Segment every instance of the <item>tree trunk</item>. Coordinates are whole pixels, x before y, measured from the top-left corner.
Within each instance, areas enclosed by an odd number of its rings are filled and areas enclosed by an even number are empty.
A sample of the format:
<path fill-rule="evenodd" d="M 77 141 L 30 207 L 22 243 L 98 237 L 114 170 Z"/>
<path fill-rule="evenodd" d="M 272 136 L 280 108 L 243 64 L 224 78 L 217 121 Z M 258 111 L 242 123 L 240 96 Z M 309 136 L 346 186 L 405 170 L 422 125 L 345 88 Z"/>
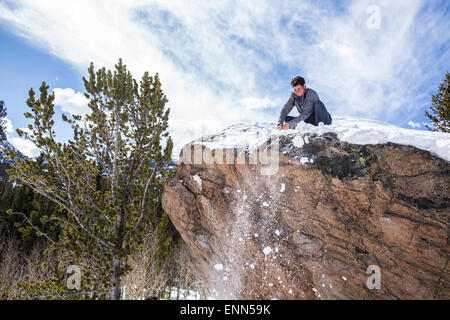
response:
<path fill-rule="evenodd" d="M 119 258 L 114 257 L 113 259 L 112 266 L 111 283 L 110 292 L 110 300 L 118 300 L 121 298 L 120 273 L 121 259 Z"/>
<path fill-rule="evenodd" d="M 121 263 L 120 252 L 122 248 L 123 244 L 123 234 L 122 236 L 124 218 L 125 212 L 122 206 L 120 206 L 120 210 L 115 225 L 115 232 L 116 242 L 115 249 L 113 254 L 111 280 L 110 296 L 110 300 L 121 300 Z"/>

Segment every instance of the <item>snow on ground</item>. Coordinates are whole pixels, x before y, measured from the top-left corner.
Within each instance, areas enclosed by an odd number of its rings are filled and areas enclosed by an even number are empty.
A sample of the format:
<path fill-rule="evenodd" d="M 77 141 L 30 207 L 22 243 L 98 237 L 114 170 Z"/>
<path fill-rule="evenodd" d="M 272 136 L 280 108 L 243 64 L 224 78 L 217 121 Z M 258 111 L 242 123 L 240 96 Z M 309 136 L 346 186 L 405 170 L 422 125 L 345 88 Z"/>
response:
<path fill-rule="evenodd" d="M 171 287 L 172 288 L 166 287 L 165 291 L 166 295 L 170 290 L 170 297 L 162 296 L 158 297 L 158 299 L 163 300 L 213 300 L 216 298 L 209 292 L 205 292 L 201 293 L 192 289 L 187 290 L 183 288 L 179 288 L 175 286 Z M 136 297 L 136 294 L 129 294 L 127 286 L 122 286 L 122 300 L 145 300 L 148 295 L 147 289 L 144 289 L 143 295 Z M 135 285 L 135 290 L 137 289 Z"/>
<path fill-rule="evenodd" d="M 215 298 L 210 294 L 209 293 L 206 297 L 201 294 L 200 293 L 193 290 L 178 289 L 177 287 L 172 287 L 171 289 L 170 300 L 214 300 Z M 179 296 L 177 298 L 177 294 L 178 292 Z M 161 299 L 164 300 L 166 299 Z"/>
<path fill-rule="evenodd" d="M 389 142 L 405 145 L 410 145 L 428 151 L 450 162 L 450 133 L 438 132 L 401 128 L 391 124 L 374 120 L 345 116 L 334 116 L 332 125 L 325 125 L 314 126 L 303 122 L 299 123 L 295 129 L 283 130 L 278 130 L 275 123 L 269 123 L 241 124 L 233 125 L 218 133 L 202 137 L 193 141 L 192 144 L 200 144 L 204 145 L 210 149 L 221 148 L 236 148 L 252 150 L 257 148 L 261 144 L 266 142 L 269 136 L 277 136 L 288 135 L 294 133 L 314 133 L 320 135 L 327 132 L 335 132 L 340 140 L 346 142 L 354 144 L 381 144 Z M 301 146 L 305 143 L 309 142 L 306 136 L 304 142 L 301 137 L 295 137 L 293 141 L 297 146 Z"/>

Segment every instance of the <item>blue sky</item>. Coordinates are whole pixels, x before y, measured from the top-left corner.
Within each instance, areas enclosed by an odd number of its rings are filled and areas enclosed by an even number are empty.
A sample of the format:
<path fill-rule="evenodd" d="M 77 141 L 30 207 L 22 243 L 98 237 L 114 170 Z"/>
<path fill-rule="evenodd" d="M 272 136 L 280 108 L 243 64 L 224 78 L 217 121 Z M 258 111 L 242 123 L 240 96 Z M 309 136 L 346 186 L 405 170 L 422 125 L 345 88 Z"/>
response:
<path fill-rule="evenodd" d="M 0 41 L 1 45 L 0 62 L 1 77 L 0 82 L 0 99 L 6 102 L 8 117 L 12 125 L 9 129 L 8 139 L 17 147 L 31 155 L 37 152 L 34 147 L 22 139 L 14 132 L 14 128 L 23 128 L 27 126 L 29 122 L 23 115 L 28 108 L 26 104 L 29 89 L 33 88 L 35 92 L 39 92 L 40 84 L 44 81 L 52 88 L 72 88 L 78 91 L 83 90 L 83 84 L 79 72 L 73 68 L 70 64 L 35 47 L 31 44 L 12 34 L 8 31 L 5 25 L 0 25 Z M 58 132 L 58 138 L 62 141 L 71 138 L 71 133 L 65 124 L 60 121 L 56 121 L 55 127 Z M 56 111 L 57 120 L 61 118 L 62 110 L 57 106 Z"/>
<path fill-rule="evenodd" d="M 121 56 L 135 77 L 140 78 L 145 71 L 158 72 L 171 109 L 170 130 L 175 142 L 175 153 L 186 143 L 200 135 L 220 130 L 232 124 L 265 121 L 275 122 L 290 92 L 289 80 L 296 75 L 303 75 L 309 87 L 316 90 L 332 115 L 347 115 L 389 122 L 401 127 L 424 130 L 424 113 L 449 67 L 450 55 L 450 3 L 446 1 L 407 0 L 399 1 L 261 1 L 188 2 L 179 0 L 165 1 L 102 1 L 0 0 L 0 99 L 5 101 L 10 121 L 8 139 L 26 154 L 36 154 L 37 150 L 14 133 L 14 129 L 26 127 L 27 121 L 22 115 L 28 109 L 25 102 L 31 86 L 36 92 L 43 80 L 56 92 L 57 134 L 62 142 L 71 137 L 71 131 L 59 120 L 62 112 L 84 114 L 87 110 L 81 77 L 86 74 L 90 60 L 98 67 L 112 68 Z"/>

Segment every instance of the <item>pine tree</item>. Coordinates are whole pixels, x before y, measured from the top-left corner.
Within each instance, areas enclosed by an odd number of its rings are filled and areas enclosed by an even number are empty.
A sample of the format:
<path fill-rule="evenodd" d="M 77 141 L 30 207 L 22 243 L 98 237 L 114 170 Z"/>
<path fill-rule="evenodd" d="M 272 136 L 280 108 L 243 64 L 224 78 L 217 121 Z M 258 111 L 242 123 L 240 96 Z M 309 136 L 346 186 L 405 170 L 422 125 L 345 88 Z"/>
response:
<path fill-rule="evenodd" d="M 164 170 L 171 158 L 173 143 L 167 131 L 169 110 L 164 107 L 168 101 L 162 90 L 158 74 L 152 77 L 146 71 L 138 85 L 120 58 L 113 72 L 104 68 L 95 71 L 92 61 L 88 69 L 89 79 L 83 78 L 90 113 L 83 117 L 74 114 L 71 119 L 63 114 L 63 118 L 73 129 L 73 138 L 66 143 L 57 142 L 54 129 L 54 93 L 48 94 L 49 87 L 44 81 L 40 88 L 40 97 L 36 99 L 34 90 L 30 88 L 27 103 L 31 110 L 24 115 L 33 121 L 28 127 L 31 133 L 17 130 L 18 135 L 33 142 L 41 150 L 48 165 L 43 173 L 36 162 L 27 159 L 15 161 L 8 172 L 12 178 L 19 180 L 58 205 L 58 213 L 43 217 L 42 222 L 57 221 L 62 231 L 57 240 L 49 238 L 52 243 L 51 248 L 66 252 L 62 263 L 79 265 L 83 269 L 82 291 L 95 298 L 121 299 L 121 278 L 129 269 L 126 257 L 139 250 L 144 228 L 153 221 L 160 208 L 160 199 L 164 182 L 173 172 Z M 69 294 L 62 283 L 61 269 L 56 268 L 54 281 L 44 285 L 60 295 Z M 31 284 L 26 289 L 42 293 L 43 287 Z M 8 157 L 15 157 L 14 151 L 9 151 Z M 161 145 L 165 138 L 166 144 L 164 150 Z M 74 293 L 73 297 L 80 297 L 79 293 Z"/>
<path fill-rule="evenodd" d="M 439 90 L 436 94 L 432 96 L 432 105 L 430 108 L 433 114 L 431 114 L 427 111 L 425 111 L 425 115 L 432 121 L 432 126 L 426 125 L 427 128 L 431 131 L 435 131 L 450 132 L 450 73 L 447 71 L 444 81 L 440 84 Z"/>
<path fill-rule="evenodd" d="M 6 122 L 5 118 L 7 114 L 7 109 L 4 102 L 0 100 L 0 141 L 5 140 L 6 140 Z"/>
<path fill-rule="evenodd" d="M 56 211 L 56 205 L 45 197 L 34 192 L 33 189 L 17 180 L 12 181 L 5 171 L 11 166 L 7 163 L 0 163 L 0 220 L 4 223 L 0 223 L 0 227 L 7 231 L 8 236 L 14 236 L 16 241 L 18 241 L 20 248 L 26 251 L 32 248 L 38 238 L 36 231 L 31 225 L 27 224 L 28 219 L 33 225 L 46 232 L 51 234 L 52 237 L 56 237 L 59 232 L 59 228 L 53 223 L 41 224 L 42 217 L 47 216 Z M 36 159 L 36 163 L 41 167 L 39 174 L 45 170 L 44 159 L 42 152 Z M 20 212 L 19 215 L 8 216 L 6 213 L 10 208 L 14 212 Z"/>

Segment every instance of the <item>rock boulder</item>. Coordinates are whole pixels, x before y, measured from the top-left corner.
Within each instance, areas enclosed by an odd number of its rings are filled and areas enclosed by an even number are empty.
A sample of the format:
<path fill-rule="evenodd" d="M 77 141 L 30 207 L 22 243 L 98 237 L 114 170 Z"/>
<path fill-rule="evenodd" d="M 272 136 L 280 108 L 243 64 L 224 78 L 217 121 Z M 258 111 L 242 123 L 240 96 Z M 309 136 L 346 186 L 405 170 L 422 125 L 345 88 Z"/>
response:
<path fill-rule="evenodd" d="M 180 155 L 177 176 L 165 184 L 162 200 L 163 207 L 189 248 L 195 273 L 210 284 L 217 298 L 230 299 L 450 299 L 450 281 L 449 248 L 450 166 L 447 160 L 415 147 L 391 143 L 379 144 L 352 144 L 340 141 L 334 132 L 315 134 L 293 132 L 266 141 L 266 147 L 258 151 L 239 148 L 212 148 L 197 142 L 186 145 Z M 272 152 L 279 158 L 276 174 L 261 174 L 264 165 L 259 161 L 262 151 Z M 234 159 L 234 163 L 210 162 L 204 155 L 218 155 L 224 159 Z M 189 161 L 199 149 L 203 153 L 202 161 Z"/>

